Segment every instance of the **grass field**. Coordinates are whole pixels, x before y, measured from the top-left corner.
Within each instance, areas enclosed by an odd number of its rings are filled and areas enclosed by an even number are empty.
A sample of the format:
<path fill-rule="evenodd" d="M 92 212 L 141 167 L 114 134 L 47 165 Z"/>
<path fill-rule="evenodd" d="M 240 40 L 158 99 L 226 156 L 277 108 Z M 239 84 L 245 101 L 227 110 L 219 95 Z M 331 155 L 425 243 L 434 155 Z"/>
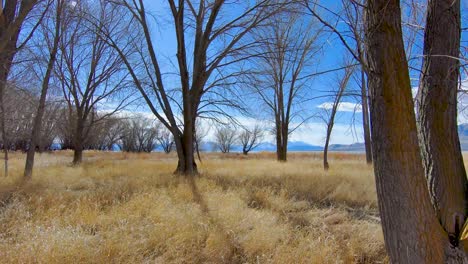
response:
<path fill-rule="evenodd" d="M 331 171 L 323 172 L 319 153 L 292 153 L 287 163 L 275 162 L 273 153 L 252 154 L 247 157 L 240 155 L 205 154 L 199 168 L 201 175 L 193 181 L 172 175 L 176 165 L 176 156 L 159 153 L 140 154 L 85 152 L 85 162 L 79 167 L 70 167 L 72 152 L 55 152 L 38 156 L 32 181 L 17 187 L 24 164 L 24 154 L 13 154 L 10 162 L 11 174 L 8 178 L 0 176 L 0 262 L 5 263 L 388 263 L 376 206 L 376 197 L 372 170 L 360 155 L 332 153 L 330 159 Z"/>

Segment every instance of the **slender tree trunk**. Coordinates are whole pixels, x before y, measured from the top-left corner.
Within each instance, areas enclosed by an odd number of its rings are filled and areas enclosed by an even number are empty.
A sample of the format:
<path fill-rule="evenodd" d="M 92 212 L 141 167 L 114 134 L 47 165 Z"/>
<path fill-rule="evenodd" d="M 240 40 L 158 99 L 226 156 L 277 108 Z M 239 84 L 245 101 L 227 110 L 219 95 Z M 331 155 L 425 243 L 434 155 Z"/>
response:
<path fill-rule="evenodd" d="M 365 74 L 366 76 L 365 71 L 361 65 L 361 91 L 362 111 L 363 125 L 364 137 L 364 141 L 366 156 L 366 160 L 367 164 L 372 164 L 372 152 L 371 141 L 370 130 L 369 117 L 367 88 Z"/>
<path fill-rule="evenodd" d="M 431 198 L 439 219 L 443 227 L 453 238 L 454 247 L 458 245 L 458 239 L 467 215 L 467 178 L 460 146 L 457 127 L 457 94 L 460 64 L 458 60 L 460 49 L 460 32 L 461 28 L 460 13 L 460 0 L 432 0 L 429 1 L 424 41 L 424 59 L 418 95 L 418 107 L 419 135 L 425 173 L 428 181 Z"/>
<path fill-rule="evenodd" d="M 333 125 L 333 123 L 329 123 L 327 126 L 327 130 L 325 144 L 323 154 L 323 162 L 324 170 L 326 170 L 326 172 L 329 168 L 328 157 L 328 151 L 330 139 L 331 134 Z"/>
<path fill-rule="evenodd" d="M 9 170 L 8 166 L 9 156 L 9 148 L 8 131 L 6 128 L 6 112 L 4 100 L 5 91 L 7 86 L 7 82 L 8 74 L 10 70 L 11 66 L 11 62 L 7 60 L 6 65 L 0 66 L 0 120 L 0 124 L 2 131 L 3 150 L 4 154 L 4 176 L 7 177 Z"/>
<path fill-rule="evenodd" d="M 59 38 L 61 15 L 62 0 L 58 0 L 56 4 L 56 17 L 54 35 L 52 47 L 49 58 L 44 78 L 42 83 L 42 87 L 41 92 L 39 103 L 34 120 L 33 127 L 30 140 L 29 147 L 27 154 L 25 168 L 23 177 L 29 180 L 32 176 L 36 147 L 36 146 L 40 140 L 41 134 L 42 124 L 42 120 L 45 110 L 46 99 L 50 81 L 51 75 L 56 59 L 56 55 L 58 50 Z M 41 143 L 38 150 L 42 151 Z"/>
<path fill-rule="evenodd" d="M 34 164 L 34 161 L 37 143 L 41 135 L 40 135 L 42 124 L 42 120 L 45 109 L 45 101 L 47 92 L 47 88 L 45 88 L 43 83 L 39 104 L 34 121 L 33 127 L 30 139 L 29 147 L 27 152 L 25 168 L 23 177 L 26 179 L 30 179 L 32 177 L 32 173 Z"/>
<path fill-rule="evenodd" d="M 5 119 L 5 110 L 3 106 L 3 101 L 4 100 L 0 99 L 0 103 L 2 106 L 0 110 L 1 112 L 0 120 L 2 128 L 2 139 L 3 143 L 4 159 L 4 176 L 7 177 L 8 177 L 9 167 L 8 169 L 9 153 L 9 143 L 8 138 L 7 131 L 5 127 L 6 124 Z"/>
<path fill-rule="evenodd" d="M 435 215 L 430 199 L 423 168 L 418 141 L 415 115 L 408 69 L 402 37 L 400 0 L 368 0 L 366 14 L 366 45 L 369 63 L 369 85 L 371 97 L 371 122 L 372 144 L 378 201 L 386 247 L 392 263 L 445 263 L 449 261 L 447 257 L 450 246 L 449 240 Z"/>

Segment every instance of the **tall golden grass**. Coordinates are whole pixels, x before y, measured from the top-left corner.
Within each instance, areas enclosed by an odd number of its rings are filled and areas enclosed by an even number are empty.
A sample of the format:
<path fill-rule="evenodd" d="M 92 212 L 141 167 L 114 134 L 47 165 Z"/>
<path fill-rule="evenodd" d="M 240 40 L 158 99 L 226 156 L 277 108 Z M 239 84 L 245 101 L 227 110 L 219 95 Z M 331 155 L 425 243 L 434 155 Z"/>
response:
<path fill-rule="evenodd" d="M 71 151 L 38 155 L 33 180 L 17 188 L 24 162 L 24 155 L 13 153 L 11 161 L 11 177 L 0 176 L 0 192 L 4 193 L 0 201 L 0 262 L 5 263 L 388 263 L 376 207 L 376 198 L 372 172 L 360 155 L 331 154 L 331 171 L 323 172 L 319 154 L 293 153 L 287 163 L 277 163 L 271 153 L 252 154 L 247 157 L 240 155 L 205 154 L 199 166 L 201 175 L 192 181 L 172 174 L 176 164 L 175 156 L 156 153 L 142 154 L 85 152 L 85 162 L 79 167 L 69 166 Z"/>

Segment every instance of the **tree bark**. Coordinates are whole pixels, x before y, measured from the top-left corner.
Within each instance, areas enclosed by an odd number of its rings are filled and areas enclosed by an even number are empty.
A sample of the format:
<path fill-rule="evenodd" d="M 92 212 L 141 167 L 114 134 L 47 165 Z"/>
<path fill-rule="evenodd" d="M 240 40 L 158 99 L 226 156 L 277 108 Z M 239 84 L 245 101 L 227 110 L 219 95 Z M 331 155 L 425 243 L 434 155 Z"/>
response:
<path fill-rule="evenodd" d="M 287 160 L 287 143 L 288 139 L 287 132 L 284 131 L 289 129 L 285 128 L 286 125 L 284 123 L 280 121 L 280 123 L 277 127 L 277 133 L 276 137 L 277 147 L 277 160 L 281 162 L 286 162 Z"/>
<path fill-rule="evenodd" d="M 84 136 L 83 138 L 84 128 L 84 119 L 80 118 L 82 114 L 78 110 L 78 114 L 76 122 L 76 127 L 75 132 L 73 138 L 74 138 L 73 142 L 74 148 L 74 155 L 72 163 L 74 166 L 79 165 L 82 163 L 83 151 L 84 146 L 83 145 L 84 141 L 83 143 Z"/>
<path fill-rule="evenodd" d="M 74 166 L 80 165 L 82 162 L 83 151 L 83 147 L 81 143 L 80 143 L 76 145 L 75 146 L 73 160 L 73 162 L 72 162 Z"/>
<path fill-rule="evenodd" d="M 460 16 L 460 0 L 454 0 L 429 0 L 424 42 L 424 58 L 418 94 L 418 113 L 419 135 L 422 157 L 432 203 L 436 210 L 438 218 L 446 232 L 452 237 L 453 245 L 458 246 L 458 238 L 463 227 L 467 214 L 467 178 L 463 161 L 457 127 L 457 95 L 460 65 L 459 61 L 461 25 Z"/>
<path fill-rule="evenodd" d="M 372 164 L 372 153 L 371 140 L 370 129 L 369 118 L 368 99 L 367 88 L 366 77 L 365 79 L 366 74 L 361 62 L 361 90 L 362 112 L 363 123 L 364 141 L 366 157 L 366 160 L 367 164 Z"/>
<path fill-rule="evenodd" d="M 191 118 L 185 120 L 183 133 L 179 136 L 174 136 L 175 143 L 178 157 L 178 164 L 176 169 L 175 174 L 182 175 L 190 177 L 198 174 L 197 165 L 195 161 L 194 135 L 195 128 L 194 123 Z"/>
<path fill-rule="evenodd" d="M 370 107 L 372 144 L 378 201 L 386 248 L 392 263 L 443 263 L 447 261 L 447 252 L 450 246 L 447 236 L 436 218 L 430 200 L 423 168 L 418 141 L 415 115 L 408 69 L 402 37 L 400 0 L 368 0 L 366 14 L 366 44 L 369 64 L 369 86 L 371 97 L 371 103 Z"/>

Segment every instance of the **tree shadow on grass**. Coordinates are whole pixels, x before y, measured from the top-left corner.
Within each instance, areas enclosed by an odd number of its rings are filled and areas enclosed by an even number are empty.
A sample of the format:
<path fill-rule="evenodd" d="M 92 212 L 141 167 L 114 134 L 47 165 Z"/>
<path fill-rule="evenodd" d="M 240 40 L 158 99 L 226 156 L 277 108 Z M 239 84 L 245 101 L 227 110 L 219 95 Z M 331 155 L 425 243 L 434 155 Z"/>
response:
<path fill-rule="evenodd" d="M 186 180 L 187 184 L 190 186 L 194 202 L 200 205 L 200 208 L 203 214 L 208 220 L 210 224 L 214 227 L 214 232 L 221 235 L 224 243 L 229 246 L 228 254 L 225 257 L 223 262 L 230 263 L 244 263 L 247 261 L 247 257 L 243 248 L 240 244 L 235 238 L 233 233 L 228 231 L 226 227 L 214 216 L 212 215 L 208 206 L 205 200 L 199 190 L 194 177 L 189 177 Z"/>

